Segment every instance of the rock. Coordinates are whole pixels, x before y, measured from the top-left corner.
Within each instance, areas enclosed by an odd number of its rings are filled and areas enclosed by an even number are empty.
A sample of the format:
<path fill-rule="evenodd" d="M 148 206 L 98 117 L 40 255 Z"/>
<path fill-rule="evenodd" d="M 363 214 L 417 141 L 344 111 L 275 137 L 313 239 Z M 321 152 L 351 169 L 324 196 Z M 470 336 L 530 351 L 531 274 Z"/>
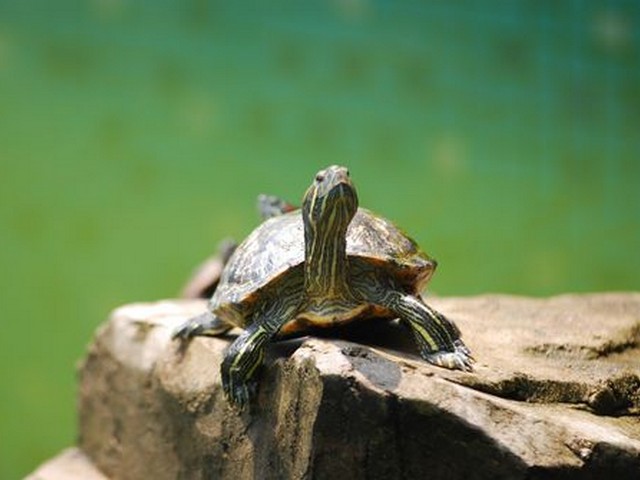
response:
<path fill-rule="evenodd" d="M 68 448 L 52 459 L 42 465 L 34 472 L 24 480 L 109 480 L 92 463 L 88 457 L 83 452 L 77 448 Z"/>
<path fill-rule="evenodd" d="M 640 478 L 640 294 L 598 294 L 535 299 L 505 296 L 430 299 L 429 303 L 456 321 L 478 362 L 474 373 L 446 371 L 419 360 L 403 326 L 386 322 L 359 323 L 339 331 L 341 339 L 310 337 L 273 344 L 269 349 L 256 402 L 249 411 L 237 412 L 223 399 L 218 368 L 233 334 L 220 338 L 196 338 L 185 348 L 169 339 L 172 329 L 204 308 L 205 301 L 187 300 L 128 305 L 115 311 L 108 322 L 100 328 L 79 373 L 79 446 L 109 478 L 334 479 L 396 479 Z"/>
<path fill-rule="evenodd" d="M 460 324 L 466 338 L 479 362 L 474 375 L 461 377 L 445 376 L 477 389 L 507 398 L 531 402 L 586 404 L 599 414 L 640 414 L 640 294 L 621 294 L 609 293 L 593 295 L 566 295 L 545 299 L 539 299 L 494 295 L 462 299 L 433 299 L 432 304 L 443 311 Z"/>

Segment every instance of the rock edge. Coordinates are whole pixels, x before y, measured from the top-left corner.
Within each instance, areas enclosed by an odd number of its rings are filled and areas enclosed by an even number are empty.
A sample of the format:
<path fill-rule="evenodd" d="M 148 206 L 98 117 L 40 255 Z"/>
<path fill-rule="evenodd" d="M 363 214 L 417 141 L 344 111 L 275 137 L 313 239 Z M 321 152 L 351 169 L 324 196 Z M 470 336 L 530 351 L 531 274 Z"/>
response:
<path fill-rule="evenodd" d="M 341 331 L 342 339 L 307 338 L 274 344 L 269 350 L 258 399 L 251 411 L 239 413 L 228 405 L 221 392 L 218 368 L 232 335 L 225 338 L 197 338 L 185 349 L 170 340 L 172 328 L 204 308 L 202 301 L 167 301 L 121 307 L 99 330 L 79 373 L 80 448 L 108 478 L 152 478 L 293 479 L 500 478 L 640 478 L 640 293 L 566 295 L 545 299 L 493 295 L 465 298 L 432 298 L 428 302 L 457 322 L 478 361 L 475 373 L 450 372 L 419 361 L 402 327 L 392 324 L 363 323 Z"/>

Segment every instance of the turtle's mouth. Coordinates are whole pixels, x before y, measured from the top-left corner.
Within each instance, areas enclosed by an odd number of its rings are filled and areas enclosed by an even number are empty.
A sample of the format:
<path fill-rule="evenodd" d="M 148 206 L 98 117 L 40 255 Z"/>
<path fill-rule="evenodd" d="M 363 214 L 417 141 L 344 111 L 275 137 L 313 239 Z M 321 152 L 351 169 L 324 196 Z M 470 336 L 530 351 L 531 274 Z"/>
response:
<path fill-rule="evenodd" d="M 336 208 L 342 208 L 351 216 L 355 214 L 358 206 L 358 198 L 355 189 L 348 178 L 345 182 L 341 181 L 332 188 L 328 195 L 328 202 Z"/>
<path fill-rule="evenodd" d="M 334 225 L 344 223 L 344 229 L 358 209 L 358 200 L 355 188 L 350 178 L 348 170 L 344 167 L 336 166 L 331 166 L 317 173 L 313 183 L 305 195 L 303 202 L 303 214 L 306 220 L 314 224 L 327 221 Z M 333 222 L 338 218 L 342 219 L 338 222 Z"/>
<path fill-rule="evenodd" d="M 341 181 L 336 184 L 329 192 L 329 196 L 336 200 L 340 198 L 344 198 L 348 200 L 354 199 L 356 195 L 355 190 L 352 183 L 347 179 L 347 181 Z"/>

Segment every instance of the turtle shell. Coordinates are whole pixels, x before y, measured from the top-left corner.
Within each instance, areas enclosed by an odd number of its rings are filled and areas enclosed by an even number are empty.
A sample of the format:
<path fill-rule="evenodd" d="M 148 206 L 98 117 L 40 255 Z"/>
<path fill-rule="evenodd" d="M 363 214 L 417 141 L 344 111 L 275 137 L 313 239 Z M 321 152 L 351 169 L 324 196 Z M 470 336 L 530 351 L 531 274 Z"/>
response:
<path fill-rule="evenodd" d="M 286 273 L 302 275 L 302 268 L 297 268 L 303 264 L 305 252 L 303 219 L 300 210 L 274 217 L 264 222 L 253 231 L 235 251 L 223 273 L 218 287 L 211 302 L 213 308 L 226 303 L 239 304 L 255 300 L 257 291 L 267 286 Z M 419 291 L 428 280 L 436 263 L 420 250 L 417 244 L 389 221 L 360 207 L 347 229 L 347 254 L 385 269 L 412 290 Z"/>

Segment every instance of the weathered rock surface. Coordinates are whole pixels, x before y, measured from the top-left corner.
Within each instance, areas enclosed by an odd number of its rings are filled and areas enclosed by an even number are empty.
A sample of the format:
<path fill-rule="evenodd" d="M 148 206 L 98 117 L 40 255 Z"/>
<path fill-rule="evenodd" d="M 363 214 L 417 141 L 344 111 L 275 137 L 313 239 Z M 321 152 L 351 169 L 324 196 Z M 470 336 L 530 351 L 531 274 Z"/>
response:
<path fill-rule="evenodd" d="M 68 448 L 52 459 L 43 464 L 34 472 L 24 480 L 108 480 L 108 478 L 99 471 L 82 451 L 77 448 Z"/>
<path fill-rule="evenodd" d="M 258 400 L 251 410 L 238 413 L 226 403 L 220 387 L 219 366 L 232 335 L 221 338 L 195 338 L 185 349 L 169 339 L 172 328 L 203 309 L 204 301 L 170 301 L 121 307 L 99 331 L 80 370 L 80 447 L 109 478 L 356 479 L 640 478 L 640 294 L 597 294 L 536 299 L 495 295 L 466 298 L 432 298 L 428 302 L 457 322 L 477 360 L 475 373 L 451 372 L 423 363 L 416 355 L 409 336 L 400 325 L 365 321 L 340 331 L 342 339 L 308 338 L 272 344 L 264 367 Z"/>

